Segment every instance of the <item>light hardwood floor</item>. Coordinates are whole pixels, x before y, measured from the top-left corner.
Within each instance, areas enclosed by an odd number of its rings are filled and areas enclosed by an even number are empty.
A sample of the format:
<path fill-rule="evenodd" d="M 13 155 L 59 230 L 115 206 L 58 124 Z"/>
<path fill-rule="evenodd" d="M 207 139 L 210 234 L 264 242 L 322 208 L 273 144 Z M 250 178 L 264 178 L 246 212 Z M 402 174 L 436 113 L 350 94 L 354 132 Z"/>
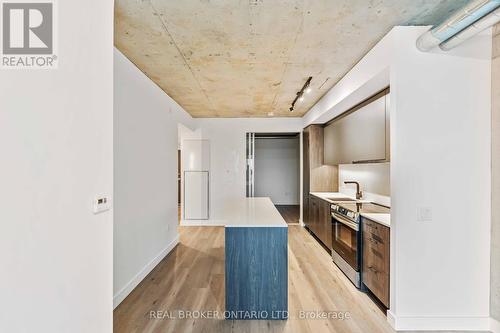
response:
<path fill-rule="evenodd" d="M 278 210 L 285 221 L 289 224 L 297 224 L 299 223 L 300 215 L 300 206 L 298 205 L 275 205 L 276 209 Z"/>
<path fill-rule="evenodd" d="M 315 333 L 324 332 L 394 332 L 386 321 L 386 317 L 365 294 L 358 291 L 332 262 L 327 252 L 300 226 L 290 225 L 289 230 L 289 319 L 285 321 L 232 321 L 221 319 L 151 319 L 151 311 L 169 311 L 172 316 L 179 317 L 179 310 L 196 310 L 224 312 L 224 227 L 179 227 L 181 242 L 114 311 L 114 332 L 260 332 L 295 332 L 300 333 L 311 332 Z M 350 319 L 299 319 L 300 311 L 318 311 L 328 313 L 340 311 L 349 313 Z M 165 314 L 156 312 L 156 316 Z"/>

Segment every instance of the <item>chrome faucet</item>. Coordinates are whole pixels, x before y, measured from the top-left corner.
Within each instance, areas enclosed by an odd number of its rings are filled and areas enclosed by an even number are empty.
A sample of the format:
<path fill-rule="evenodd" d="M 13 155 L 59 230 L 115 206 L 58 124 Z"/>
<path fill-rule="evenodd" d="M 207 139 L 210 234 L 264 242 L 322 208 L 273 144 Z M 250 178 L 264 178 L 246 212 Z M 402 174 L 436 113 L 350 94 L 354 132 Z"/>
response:
<path fill-rule="evenodd" d="M 363 194 L 361 190 L 360 192 L 360 184 L 358 182 L 354 181 L 344 181 L 345 184 L 355 184 L 356 186 L 356 199 L 359 200 L 361 199 Z"/>

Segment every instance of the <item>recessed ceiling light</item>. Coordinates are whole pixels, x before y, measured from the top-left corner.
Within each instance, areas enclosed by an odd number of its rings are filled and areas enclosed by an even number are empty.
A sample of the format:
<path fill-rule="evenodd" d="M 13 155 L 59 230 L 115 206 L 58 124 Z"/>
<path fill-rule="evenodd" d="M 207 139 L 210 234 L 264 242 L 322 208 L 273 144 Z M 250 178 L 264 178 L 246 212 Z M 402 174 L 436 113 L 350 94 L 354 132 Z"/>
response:
<path fill-rule="evenodd" d="M 305 93 L 309 94 L 312 90 L 309 86 L 305 91 Z"/>
<path fill-rule="evenodd" d="M 299 102 L 303 102 L 304 100 L 304 96 L 302 96 L 299 98 Z"/>

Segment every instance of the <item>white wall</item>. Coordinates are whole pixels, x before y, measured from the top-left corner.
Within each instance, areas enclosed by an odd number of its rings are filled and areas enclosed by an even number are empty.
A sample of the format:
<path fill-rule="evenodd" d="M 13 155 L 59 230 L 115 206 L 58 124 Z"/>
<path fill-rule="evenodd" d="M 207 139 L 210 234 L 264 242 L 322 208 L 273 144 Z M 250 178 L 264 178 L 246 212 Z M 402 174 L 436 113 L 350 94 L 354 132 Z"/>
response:
<path fill-rule="evenodd" d="M 273 203 L 277 205 L 298 205 L 300 201 L 300 186 L 299 181 L 300 173 L 300 147 L 299 136 L 292 138 L 278 138 L 274 139 L 256 138 L 255 143 L 255 196 L 261 197 L 264 196 L 270 197 Z"/>
<path fill-rule="evenodd" d="M 342 112 L 342 107 L 357 102 L 390 84 L 391 88 L 391 263 L 391 308 L 389 319 L 397 329 L 406 330 L 438 329 L 457 330 L 469 329 L 482 330 L 489 328 L 490 213 L 491 155 L 490 151 L 491 127 L 490 115 L 491 37 L 487 32 L 449 53 L 440 52 L 422 53 L 415 48 L 415 39 L 427 29 L 423 27 L 396 27 L 345 76 L 305 117 L 305 125 Z M 431 222 L 417 222 L 418 207 L 430 208 L 434 214 Z"/>
<path fill-rule="evenodd" d="M 194 130 L 179 123 L 178 126 L 178 147 L 181 151 L 181 205 L 180 209 L 181 219 L 185 218 L 184 217 L 184 204 L 183 200 L 184 196 L 184 170 L 182 160 L 183 156 L 184 158 L 184 153 L 182 152 L 183 148 L 183 141 L 186 140 L 197 139 L 201 139 L 201 129 L 198 128 Z"/>
<path fill-rule="evenodd" d="M 0 167 L 0 260 L 2 267 L 0 278 L 0 332 L 112 332 L 112 210 L 94 216 L 91 205 L 96 194 L 111 195 L 113 190 L 112 168 L 113 84 L 112 80 L 113 56 L 113 1 L 90 0 L 86 1 L 58 1 L 59 68 L 52 70 L 2 70 L 0 76 L 0 149 L 2 156 Z"/>
<path fill-rule="evenodd" d="M 218 225 L 222 223 L 224 204 L 230 198 L 246 196 L 245 174 L 246 170 L 246 132 L 299 132 L 302 128 L 302 118 L 199 118 L 196 125 L 201 129 L 203 139 L 210 139 L 210 221 L 183 221 L 183 225 L 192 224 L 199 224 Z"/>
<path fill-rule="evenodd" d="M 363 199 L 378 203 L 383 205 L 390 206 L 390 163 L 375 163 L 371 164 L 353 164 L 339 165 L 339 191 L 350 196 L 355 196 L 356 192 L 356 186 L 351 184 L 346 185 L 344 181 L 356 181 L 360 183 L 360 188 L 363 193 Z"/>
<path fill-rule="evenodd" d="M 193 119 L 177 104 L 119 52 L 115 48 L 114 57 L 115 61 L 114 76 L 115 83 L 114 92 L 115 105 L 114 110 L 114 190 L 115 194 L 114 235 L 114 303 L 116 307 L 145 276 L 178 242 L 177 168 L 178 128 L 179 122 L 189 127 L 195 126 Z"/>
<path fill-rule="evenodd" d="M 494 30 L 493 47 L 492 74 L 492 155 L 492 224 L 491 247 L 491 291 L 490 295 L 491 305 L 491 315 L 497 322 L 498 331 L 500 331 L 500 24 L 497 24 Z"/>
<path fill-rule="evenodd" d="M 392 127 L 391 172 L 392 214 L 396 227 L 394 231 L 395 249 L 395 310 L 398 326 L 411 329 L 416 322 L 429 328 L 464 329 L 487 329 L 489 313 L 489 298 L 491 191 L 491 36 L 482 36 L 450 54 L 418 52 L 414 47 L 396 47 L 397 59 L 394 64 L 391 95 L 391 112 L 395 111 L 395 117 L 391 119 Z M 398 46 L 415 40 L 421 31 L 401 29 L 395 42 Z M 429 222 L 417 222 L 416 217 L 418 207 L 430 207 L 433 212 L 433 220 Z"/>
<path fill-rule="evenodd" d="M 198 129 L 194 130 L 190 128 L 185 126 L 181 123 L 179 123 L 178 126 L 178 149 L 182 149 L 182 144 L 183 140 L 198 139 L 202 138 L 201 137 L 201 129 Z"/>

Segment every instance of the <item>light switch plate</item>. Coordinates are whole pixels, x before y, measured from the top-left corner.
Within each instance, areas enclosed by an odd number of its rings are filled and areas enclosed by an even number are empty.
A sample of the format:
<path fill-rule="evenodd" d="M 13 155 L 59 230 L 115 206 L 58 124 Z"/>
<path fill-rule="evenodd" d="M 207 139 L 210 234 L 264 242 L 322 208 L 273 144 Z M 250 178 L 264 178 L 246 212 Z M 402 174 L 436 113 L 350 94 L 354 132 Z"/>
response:
<path fill-rule="evenodd" d="M 433 212 L 431 207 L 418 207 L 417 210 L 417 221 L 422 222 L 427 222 L 432 221 L 433 217 Z"/>
<path fill-rule="evenodd" d="M 96 196 L 93 202 L 93 210 L 94 214 L 97 214 L 108 210 L 111 209 L 111 201 L 109 196 L 101 195 L 103 196 Z"/>

